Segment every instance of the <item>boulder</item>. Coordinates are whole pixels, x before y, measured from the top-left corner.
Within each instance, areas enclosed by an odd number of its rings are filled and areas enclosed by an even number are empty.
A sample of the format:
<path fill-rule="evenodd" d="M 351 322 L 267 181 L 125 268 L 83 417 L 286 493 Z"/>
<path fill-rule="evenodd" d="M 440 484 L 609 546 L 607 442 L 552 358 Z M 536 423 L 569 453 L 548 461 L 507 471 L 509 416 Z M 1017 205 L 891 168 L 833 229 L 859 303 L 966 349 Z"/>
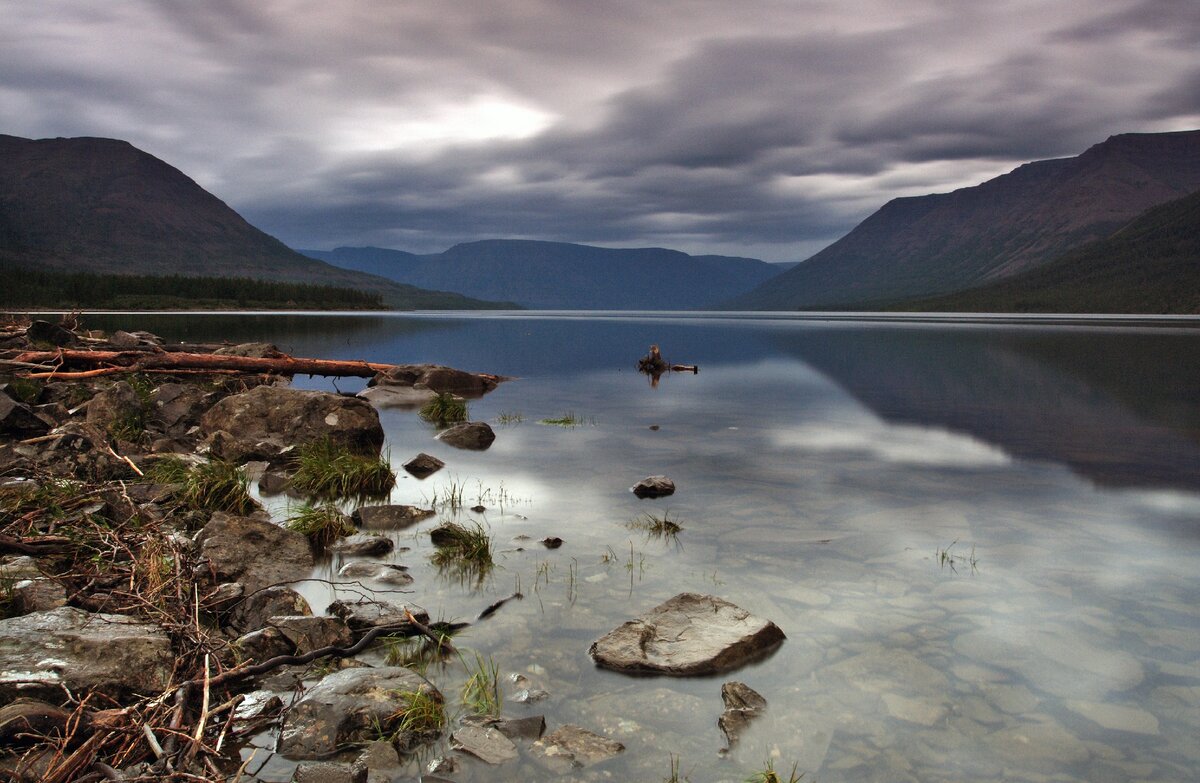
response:
<path fill-rule="evenodd" d="M 601 736 L 575 725 L 567 724 L 534 743 L 531 749 L 532 755 L 557 772 L 564 773 L 574 768 L 587 767 L 614 757 L 624 750 L 624 746 L 620 743 Z"/>
<path fill-rule="evenodd" d="M 5 393 L 0 392 L 0 433 L 10 434 L 23 438 L 44 435 L 49 431 L 50 426 L 33 412 L 28 406 L 14 400 Z"/>
<path fill-rule="evenodd" d="M 328 675 L 311 688 L 301 700 L 290 709 L 285 717 L 279 741 L 279 752 L 286 757 L 296 759 L 312 759 L 326 757 L 348 744 L 364 743 L 395 730 L 407 705 L 404 694 L 420 691 L 442 700 L 440 692 L 424 678 L 409 669 L 400 667 L 346 669 Z"/>
<path fill-rule="evenodd" d="M 214 582 L 241 582 L 247 593 L 253 593 L 268 586 L 307 578 L 314 563 L 313 555 L 307 538 L 302 534 L 288 530 L 270 522 L 255 518 L 234 516 L 218 512 L 212 515 L 212 519 L 196 536 L 201 561 L 205 561 L 215 576 Z"/>
<path fill-rule="evenodd" d="M 208 396 L 203 390 L 192 384 L 167 383 L 160 386 L 151 393 L 150 400 L 157 423 L 173 435 L 183 435 L 191 427 L 198 423 L 203 413 Z"/>
<path fill-rule="evenodd" d="M 229 626 L 243 633 L 263 628 L 272 616 L 312 616 L 312 610 L 307 600 L 296 591 L 286 586 L 273 586 L 253 592 L 230 610 L 227 622 Z"/>
<path fill-rule="evenodd" d="M 349 647 L 353 641 L 353 636 L 347 624 L 339 618 L 323 616 L 319 617 L 304 615 L 294 616 L 273 616 L 267 621 L 270 627 L 278 630 L 293 644 L 296 654 L 300 655 L 330 646 Z"/>
<path fill-rule="evenodd" d="M 351 764 L 325 761 L 305 761 L 296 766 L 292 779 L 292 783 L 367 783 L 365 770 L 361 771 L 355 770 Z"/>
<path fill-rule="evenodd" d="M 425 610 L 415 605 L 398 605 L 380 601 L 366 600 L 351 602 L 338 600 L 327 606 L 327 612 L 344 620 L 352 630 L 357 633 L 368 631 L 376 627 L 404 626 L 408 624 L 406 611 L 410 613 L 422 624 L 428 624 L 429 616 Z"/>
<path fill-rule="evenodd" d="M 75 693 L 94 689 L 119 699 L 134 694 L 158 694 L 168 686 L 175 661 L 167 635 L 157 626 L 124 615 L 93 614 L 74 607 L 64 607 L 0 621 L 0 701 L 8 701 L 20 695 L 57 701 L 62 699 L 64 685 Z"/>
<path fill-rule="evenodd" d="M 486 450 L 495 441 L 495 435 L 491 427 L 485 422 L 466 422 L 449 428 L 437 434 L 436 438 L 446 444 L 457 448 L 473 450 Z"/>
<path fill-rule="evenodd" d="M 385 555 L 391 552 L 394 547 L 394 542 L 384 535 L 357 533 L 340 539 L 330 545 L 329 551 L 348 556 L 372 557 Z"/>
<path fill-rule="evenodd" d="M 675 483 L 665 476 L 657 475 L 648 477 L 640 481 L 632 487 L 633 493 L 639 498 L 654 498 L 672 495 L 675 491 Z"/>
<path fill-rule="evenodd" d="M 25 579 L 15 582 L 11 589 L 10 602 L 11 613 L 20 615 L 55 609 L 65 605 L 67 597 L 64 586 L 56 580 L 48 578 L 36 578 L 34 579 Z"/>
<path fill-rule="evenodd" d="M 234 660 L 226 663 L 242 663 L 250 661 L 261 663 L 277 656 L 294 654 L 295 650 L 291 642 L 282 632 L 275 628 L 269 627 L 249 632 L 237 638 L 232 644 L 232 650 L 234 654 Z"/>
<path fill-rule="evenodd" d="M 626 622 L 594 642 L 588 651 L 600 666 L 624 672 L 650 672 L 677 676 L 718 674 L 734 670 L 746 663 L 766 656 L 781 644 L 786 637 L 774 623 L 757 617 L 729 602 L 709 595 L 682 593 L 655 607 L 639 618 Z"/>
<path fill-rule="evenodd" d="M 215 455 L 236 462 L 254 459 L 275 460 L 291 447 L 326 439 L 359 453 L 374 456 L 379 454 L 384 440 L 384 435 L 377 412 L 366 401 L 327 392 L 298 390 L 271 386 L 259 386 L 249 391 L 227 397 L 212 406 L 200 419 L 201 435 L 207 438 Z"/>
<path fill-rule="evenodd" d="M 453 393 L 470 398 L 478 398 L 495 388 L 502 379 L 498 376 L 472 373 L 440 365 L 420 364 L 422 365 L 399 365 L 392 368 L 387 372 L 376 375 L 368 384 L 372 387 L 383 386 L 414 387 L 421 385 L 437 393 Z"/>
<path fill-rule="evenodd" d="M 351 517 L 354 524 L 359 527 L 377 529 L 397 530 L 406 528 L 423 520 L 436 515 L 436 511 L 409 505 L 376 505 L 359 507 L 355 510 Z"/>
<path fill-rule="evenodd" d="M 54 324 L 44 320 L 33 320 L 25 331 L 27 339 L 36 343 L 45 343 L 60 347 L 66 347 L 72 345 L 76 339 L 74 333 L 58 324 Z"/>
<path fill-rule="evenodd" d="M 410 474 L 417 478 L 423 479 L 443 468 L 445 464 L 442 460 L 422 452 L 413 458 L 403 464 L 403 468 Z"/>
<path fill-rule="evenodd" d="M 118 381 L 96 393 L 88 404 L 86 421 L 100 429 L 104 430 L 115 424 L 131 423 L 144 417 L 142 402 L 130 384 L 124 381 Z"/>
<path fill-rule="evenodd" d="M 721 690 L 722 699 L 726 709 L 718 720 L 718 726 L 726 736 L 729 746 L 733 747 L 738 741 L 741 733 L 749 724 L 753 718 L 757 717 L 766 710 L 767 702 L 761 695 L 741 682 L 731 681 L 723 684 Z"/>

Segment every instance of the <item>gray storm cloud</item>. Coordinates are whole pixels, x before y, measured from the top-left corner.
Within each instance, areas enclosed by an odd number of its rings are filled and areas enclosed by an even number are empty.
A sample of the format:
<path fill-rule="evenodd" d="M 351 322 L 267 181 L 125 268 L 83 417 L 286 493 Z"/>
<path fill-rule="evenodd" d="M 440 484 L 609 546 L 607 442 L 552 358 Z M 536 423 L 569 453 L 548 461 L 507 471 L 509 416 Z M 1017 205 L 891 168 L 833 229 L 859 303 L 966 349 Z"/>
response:
<path fill-rule="evenodd" d="M 1200 19 L 1191 0 L 1102 0 L 1076 5 L 1047 0 L 997 0 L 989 4 L 869 0 L 854 2 L 580 2 L 576 0 L 463 0 L 457 3 L 368 1 L 345 2 L 201 0 L 187 3 L 0 0 L 0 132 L 33 137 L 91 135 L 123 138 L 179 167 L 264 229 L 296 247 L 374 244 L 433 252 L 458 241 L 499 236 L 591 242 L 616 246 L 655 245 L 798 261 L 833 240 L 890 198 L 970 185 L 1032 159 L 1075 154 L 1114 133 L 1200 127 Z"/>

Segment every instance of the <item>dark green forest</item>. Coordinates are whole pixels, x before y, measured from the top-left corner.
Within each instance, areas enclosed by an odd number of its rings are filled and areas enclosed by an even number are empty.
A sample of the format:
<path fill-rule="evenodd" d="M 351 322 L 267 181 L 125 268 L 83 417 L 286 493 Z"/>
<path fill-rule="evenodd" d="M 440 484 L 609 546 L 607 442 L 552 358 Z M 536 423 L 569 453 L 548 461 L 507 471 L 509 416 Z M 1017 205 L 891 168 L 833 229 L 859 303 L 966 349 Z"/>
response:
<path fill-rule="evenodd" d="M 268 281 L 245 278 L 231 278 L 105 274 L 80 272 L 39 271 L 0 264 L 0 275 L 5 282 L 0 288 L 0 306 L 7 308 L 166 309 L 292 309 L 319 310 L 389 310 L 378 294 L 331 286 Z"/>

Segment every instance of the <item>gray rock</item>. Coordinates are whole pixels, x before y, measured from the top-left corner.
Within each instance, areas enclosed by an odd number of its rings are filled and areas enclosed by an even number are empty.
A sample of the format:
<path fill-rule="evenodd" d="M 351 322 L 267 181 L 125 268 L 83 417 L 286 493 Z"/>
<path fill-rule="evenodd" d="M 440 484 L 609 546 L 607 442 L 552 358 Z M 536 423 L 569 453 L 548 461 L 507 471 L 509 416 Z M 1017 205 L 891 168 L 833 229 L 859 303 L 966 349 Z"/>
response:
<path fill-rule="evenodd" d="M 385 529 L 394 530 L 407 528 L 423 520 L 436 515 L 436 511 L 409 505 L 375 505 L 358 507 L 352 514 L 352 520 L 356 526 L 373 529 Z"/>
<path fill-rule="evenodd" d="M 540 738 L 544 734 L 546 726 L 544 716 L 538 715 L 521 718 L 496 718 L 491 725 L 511 740 L 520 739 L 534 741 Z"/>
<path fill-rule="evenodd" d="M 399 756 L 395 747 L 389 740 L 377 740 L 368 744 L 356 759 L 354 763 L 355 768 L 361 767 L 367 770 L 385 770 L 399 766 Z"/>
<path fill-rule="evenodd" d="M 145 416 L 142 401 L 132 387 L 126 381 L 118 381 L 96 393 L 88 404 L 86 422 L 103 430 L 113 425 L 132 421 Z"/>
<path fill-rule="evenodd" d="M 255 630 L 238 637 L 232 644 L 235 663 L 243 663 L 251 660 L 258 664 L 277 656 L 295 654 L 295 648 L 289 639 L 278 629 L 270 627 Z"/>
<path fill-rule="evenodd" d="M 472 373 L 444 366 L 423 364 L 424 365 L 399 365 L 374 377 L 370 382 L 370 387 L 381 386 L 424 386 L 438 393 L 453 393 L 472 398 L 480 397 L 495 388 L 504 378 L 491 375 Z"/>
<path fill-rule="evenodd" d="M 436 437 L 440 441 L 456 448 L 474 450 L 486 450 L 495 441 L 495 435 L 491 427 L 485 422 L 468 422 L 456 425 L 440 432 Z"/>
<path fill-rule="evenodd" d="M 750 725 L 751 720 L 764 712 L 767 706 L 766 699 L 743 683 L 735 681 L 723 683 L 721 690 L 722 699 L 726 708 L 718 720 L 718 726 L 726 736 L 729 746 L 733 747 L 739 740 L 741 732 Z"/>
<path fill-rule="evenodd" d="M 514 693 L 510 700 L 516 703 L 526 704 L 535 703 L 547 699 L 550 694 L 545 690 L 533 688 L 524 688 Z"/>
<path fill-rule="evenodd" d="M 201 435 L 208 438 L 217 456 L 237 462 L 253 459 L 275 459 L 291 447 L 326 439 L 359 453 L 374 456 L 379 454 L 385 437 L 377 413 L 366 401 L 325 392 L 299 390 L 270 386 L 259 386 L 247 392 L 229 396 L 212 406 L 200 420 Z"/>
<path fill-rule="evenodd" d="M 277 347 L 269 343 L 257 342 L 225 346 L 217 349 L 212 353 L 219 355 L 255 358 L 279 358 L 285 355 Z"/>
<path fill-rule="evenodd" d="M 403 468 L 409 473 L 415 477 L 422 479 L 436 472 L 444 467 L 445 463 L 437 458 L 422 452 L 413 458 L 403 464 Z"/>
<path fill-rule="evenodd" d="M 757 617 L 729 602 L 714 596 L 682 593 L 655 607 L 641 617 L 623 624 L 594 642 L 589 651 L 599 665 L 624 672 L 652 672 L 678 676 L 716 674 L 731 671 L 774 650 L 786 637 L 774 623 Z"/>
<path fill-rule="evenodd" d="M 27 406 L 14 400 L 5 393 L 0 392 L 0 432 L 23 437 L 33 437 L 46 434 L 50 429 L 49 425 L 41 419 Z"/>
<path fill-rule="evenodd" d="M 26 579 L 15 582 L 11 589 L 11 611 L 15 614 L 26 614 L 51 610 L 64 606 L 67 598 L 64 586 L 55 579 L 44 578 Z"/>
<path fill-rule="evenodd" d="M 451 747 L 474 756 L 491 765 L 498 765 L 516 759 L 518 754 L 516 747 L 511 740 L 494 727 L 468 725 L 460 728 L 451 734 Z"/>
<path fill-rule="evenodd" d="M 667 496 L 674 494 L 676 488 L 672 480 L 664 476 L 658 475 L 647 477 L 633 486 L 632 491 L 638 498 L 653 498 Z"/>
<path fill-rule="evenodd" d="M 442 696 L 432 684 L 411 670 L 399 667 L 345 669 L 327 676 L 310 689 L 302 699 L 287 712 L 279 740 L 279 752 L 286 757 L 296 759 L 310 759 L 328 756 L 344 745 L 368 741 L 378 736 L 378 732 L 390 733 L 395 730 L 407 704 L 404 694 L 421 691 L 441 700 Z"/>
<path fill-rule="evenodd" d="M 361 561 L 356 561 L 345 564 L 339 571 L 338 577 L 348 579 L 372 579 L 386 584 L 400 586 L 412 584 L 414 580 L 405 567 L 393 564 Z"/>
<path fill-rule="evenodd" d="M 289 477 L 277 471 L 267 470 L 258 478 L 258 486 L 261 493 L 268 495 L 274 495 L 282 493 L 288 490 L 291 482 Z"/>
<path fill-rule="evenodd" d="M 382 385 L 367 388 L 357 393 L 357 397 L 366 400 L 376 407 L 385 408 L 402 408 L 406 409 L 419 408 L 438 396 L 436 392 L 426 387 L 421 388 L 390 385 Z"/>
<path fill-rule="evenodd" d="M 126 331 L 121 330 L 117 330 L 108 337 L 109 344 L 116 348 L 123 349 L 129 349 L 138 347 L 140 341 L 137 336 Z"/>
<path fill-rule="evenodd" d="M 276 586 L 260 590 L 250 595 L 230 611 L 227 624 L 242 633 L 263 628 L 272 616 L 312 616 L 312 610 L 306 599 L 294 590 L 285 586 Z"/>
<path fill-rule="evenodd" d="M 353 643 L 353 636 L 347 624 L 339 618 L 324 616 L 319 617 L 309 616 L 275 616 L 268 619 L 269 626 L 278 630 L 292 643 L 298 656 L 314 650 L 332 646 L 347 647 Z"/>
<path fill-rule="evenodd" d="M 197 424 L 204 411 L 207 394 L 201 389 L 192 384 L 166 383 L 154 390 L 149 398 L 154 410 L 154 417 L 158 424 L 175 436 L 182 435 L 192 426 Z"/>
<path fill-rule="evenodd" d="M 331 762 L 301 762 L 296 768 L 292 778 L 292 783 L 366 783 L 366 770 L 356 770 L 350 764 Z"/>
<path fill-rule="evenodd" d="M 43 577 L 36 560 L 28 556 L 11 556 L 0 559 L 0 578 L 16 581 L 31 579 L 38 579 Z"/>
<path fill-rule="evenodd" d="M 329 551 L 348 556 L 359 556 L 364 557 L 385 555 L 391 552 L 395 543 L 389 538 L 383 535 L 358 533 L 342 538 L 335 542 L 329 547 Z"/>
<path fill-rule="evenodd" d="M 575 725 L 568 724 L 561 727 L 532 745 L 531 751 L 534 757 L 540 760 L 553 770 L 563 774 L 573 768 L 587 767 L 614 757 L 624 750 L 624 746 L 620 743 L 601 736 Z"/>
<path fill-rule="evenodd" d="M 77 608 L 65 606 L 48 612 L 39 612 L 0 621 L 0 700 L 8 701 L 19 695 L 61 700 L 63 684 L 75 692 L 94 689 L 118 698 L 132 694 L 158 694 L 168 686 L 175 661 L 167 635 L 157 626 L 124 615 L 92 614 Z"/>
<path fill-rule="evenodd" d="M 408 622 L 405 611 L 411 612 L 416 619 L 426 625 L 429 621 L 428 613 L 423 609 L 415 605 L 402 606 L 380 601 L 365 600 L 350 602 L 338 600 L 327 606 L 327 612 L 344 620 L 353 632 L 364 632 L 376 627 L 407 626 Z"/>
<path fill-rule="evenodd" d="M 217 512 L 213 514 L 211 521 L 197 534 L 196 540 L 201 557 L 215 573 L 215 582 L 240 582 L 249 594 L 271 585 L 303 579 L 309 576 L 314 560 L 307 538 L 301 534 L 259 519 L 229 515 Z"/>

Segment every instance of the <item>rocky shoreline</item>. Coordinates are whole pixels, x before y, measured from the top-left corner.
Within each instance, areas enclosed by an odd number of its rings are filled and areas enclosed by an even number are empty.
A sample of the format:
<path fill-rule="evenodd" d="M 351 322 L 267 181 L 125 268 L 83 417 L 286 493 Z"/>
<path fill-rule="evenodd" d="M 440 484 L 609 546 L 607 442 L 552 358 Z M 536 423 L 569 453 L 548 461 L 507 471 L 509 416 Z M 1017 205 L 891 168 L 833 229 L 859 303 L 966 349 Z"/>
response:
<path fill-rule="evenodd" d="M 424 655 L 452 655 L 455 624 L 434 622 L 421 606 L 371 597 L 314 608 L 290 585 L 310 577 L 315 558 L 328 549 L 349 558 L 338 577 L 402 586 L 413 581 L 404 568 L 372 559 L 391 552 L 392 540 L 378 531 L 407 528 L 435 515 L 435 510 L 386 503 L 395 476 L 381 453 L 385 438 L 376 407 L 416 407 L 437 399 L 482 396 L 504 379 L 435 365 L 402 365 L 379 369 L 359 396 L 291 389 L 284 374 L 243 369 L 236 360 L 295 361 L 268 345 L 170 346 L 146 331 L 103 334 L 70 323 L 10 321 L 0 333 L 0 779 L 19 781 L 255 780 L 238 752 L 248 738 L 267 730 L 278 732 L 277 753 L 296 762 L 294 781 L 397 781 L 403 756 L 448 732 L 452 749 L 496 765 L 526 754 L 554 772 L 592 765 L 620 753 L 623 746 L 575 725 L 547 733 L 541 716 L 508 720 L 487 706 L 446 727 L 445 696 L 434 683 L 405 665 L 370 666 L 355 657 L 380 641 L 414 639 Z M 684 594 L 600 638 L 591 650 L 598 664 L 622 671 L 654 671 L 676 675 L 721 673 L 769 653 L 784 640 L 781 630 L 717 598 Z M 285 491 L 303 499 L 312 519 L 275 520 L 246 491 L 253 480 L 263 495 Z M 485 422 L 462 422 L 443 428 L 437 439 L 457 448 L 488 449 L 496 436 Z M 722 726 L 738 727 L 763 708 L 753 693 L 735 698 Z M 441 469 L 443 462 L 421 452 L 403 465 L 421 479 Z M 445 780 L 456 764 L 452 755 L 432 761 L 423 780 Z M 203 370 L 171 361 L 171 353 L 206 357 Z M 462 529 L 450 522 L 430 531 L 452 542 Z M 341 509 L 356 496 L 358 508 L 348 516 Z M 710 646 L 676 642 L 693 635 Z"/>

